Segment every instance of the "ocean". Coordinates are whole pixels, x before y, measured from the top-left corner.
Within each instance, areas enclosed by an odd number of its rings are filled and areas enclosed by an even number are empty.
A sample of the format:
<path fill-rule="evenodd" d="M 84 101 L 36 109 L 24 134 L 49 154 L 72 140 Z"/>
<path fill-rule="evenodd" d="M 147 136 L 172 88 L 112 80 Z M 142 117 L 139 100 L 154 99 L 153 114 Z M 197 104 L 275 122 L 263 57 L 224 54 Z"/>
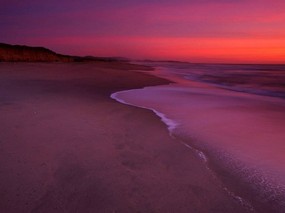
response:
<path fill-rule="evenodd" d="M 224 64 L 201 64 L 178 62 L 150 62 L 145 64 L 156 67 L 159 69 L 164 69 L 164 71 L 180 77 L 180 78 L 203 82 L 211 84 L 214 84 L 219 87 L 227 89 L 231 89 L 237 91 L 252 93 L 262 95 L 278 97 L 285 98 L 285 65 L 271 64 Z"/>

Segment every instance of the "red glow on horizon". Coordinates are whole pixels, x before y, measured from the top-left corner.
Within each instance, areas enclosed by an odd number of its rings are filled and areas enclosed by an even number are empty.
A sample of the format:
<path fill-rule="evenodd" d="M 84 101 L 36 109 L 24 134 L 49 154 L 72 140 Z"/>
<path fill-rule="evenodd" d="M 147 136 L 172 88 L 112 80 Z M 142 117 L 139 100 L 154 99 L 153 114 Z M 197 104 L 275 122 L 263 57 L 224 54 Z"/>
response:
<path fill-rule="evenodd" d="M 4 6 L 7 10 L 1 15 L 3 23 L 7 23 L 2 28 L 1 42 L 16 44 L 24 44 L 34 46 L 44 46 L 62 54 L 106 56 L 120 56 L 138 59 L 183 60 L 196 62 L 263 63 L 285 63 L 285 32 L 284 28 L 285 18 L 285 1 L 279 0 L 271 1 L 267 0 L 219 1 L 213 1 L 207 0 L 203 1 L 193 0 L 178 2 L 171 0 L 167 0 L 162 3 L 155 1 L 142 1 L 138 0 L 117 2 L 110 4 L 106 2 L 86 0 L 85 4 L 78 2 L 68 2 L 64 0 L 57 3 L 57 9 L 52 11 L 55 1 L 48 2 L 40 0 L 34 3 L 30 0 L 26 1 L 30 4 L 14 4 L 7 2 Z"/>
<path fill-rule="evenodd" d="M 183 60 L 195 62 L 233 63 L 285 63 L 285 42 L 280 38 L 255 39 L 253 38 L 163 38 L 132 37 L 99 37 L 95 38 L 87 37 L 83 38 L 71 37 L 65 37 L 52 40 L 44 45 L 53 46 L 58 51 L 63 52 L 71 43 L 74 45 L 74 49 L 69 49 L 68 54 L 88 55 L 107 56 L 121 56 L 136 59 L 148 59 L 167 60 L 171 59 L 176 60 Z"/>

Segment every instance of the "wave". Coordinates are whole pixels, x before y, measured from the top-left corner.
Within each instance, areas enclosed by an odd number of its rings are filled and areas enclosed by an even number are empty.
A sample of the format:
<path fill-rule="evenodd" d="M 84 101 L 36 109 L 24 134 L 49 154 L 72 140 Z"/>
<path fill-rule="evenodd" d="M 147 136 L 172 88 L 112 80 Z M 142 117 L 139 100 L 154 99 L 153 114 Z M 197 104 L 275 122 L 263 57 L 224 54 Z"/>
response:
<path fill-rule="evenodd" d="M 160 112 L 153 108 L 133 104 L 124 100 L 123 99 L 118 97 L 121 94 L 127 93 L 135 90 L 124 90 L 126 91 L 121 91 L 113 93 L 110 97 L 120 103 L 127 105 L 144 109 L 149 110 L 156 114 L 160 119 L 166 126 L 169 132 L 170 137 L 174 138 L 176 140 L 189 149 L 195 153 L 198 157 L 205 165 L 207 169 L 216 180 L 218 178 L 215 173 L 210 167 L 208 163 L 208 158 L 206 154 L 202 151 L 189 145 L 189 144 L 180 139 L 175 136 L 175 130 L 177 130 L 181 124 L 178 122 L 174 120 L 167 117 L 164 113 Z M 240 196 L 236 194 L 227 187 L 224 184 L 220 187 L 231 197 L 242 206 L 243 206 L 246 211 L 250 212 L 254 212 L 254 209 L 252 205 L 246 200 Z"/>

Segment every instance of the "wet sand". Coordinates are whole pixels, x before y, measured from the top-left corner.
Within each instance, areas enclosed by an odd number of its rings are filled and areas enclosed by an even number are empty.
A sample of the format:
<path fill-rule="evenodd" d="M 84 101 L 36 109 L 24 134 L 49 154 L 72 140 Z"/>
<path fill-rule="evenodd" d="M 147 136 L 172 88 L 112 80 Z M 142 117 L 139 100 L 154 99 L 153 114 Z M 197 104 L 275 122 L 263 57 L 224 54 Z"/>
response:
<path fill-rule="evenodd" d="M 245 212 L 244 208 L 224 190 L 222 182 L 214 177 L 197 154 L 169 136 L 166 126 L 150 111 L 121 104 L 110 98 L 111 94 L 117 91 L 169 83 L 168 81 L 146 74 L 131 71 L 142 68 L 119 63 L 54 64 L 36 63 L 0 63 L 0 211 L 9 213 L 18 212 L 159 212 Z"/>
<path fill-rule="evenodd" d="M 208 159 L 206 163 L 215 174 L 224 181 L 225 185 L 231 192 L 249 202 L 257 212 L 283 212 L 285 205 L 285 170 L 284 166 L 285 160 L 284 155 L 285 125 L 285 102 L 283 99 L 231 91 L 219 88 L 205 83 L 189 81 L 159 70 L 155 74 L 176 82 L 176 84 L 158 86 L 119 92 L 115 94 L 116 98 L 132 105 L 153 110 L 162 114 L 164 119 L 168 124 L 173 135 L 192 147 L 202 151 Z"/>

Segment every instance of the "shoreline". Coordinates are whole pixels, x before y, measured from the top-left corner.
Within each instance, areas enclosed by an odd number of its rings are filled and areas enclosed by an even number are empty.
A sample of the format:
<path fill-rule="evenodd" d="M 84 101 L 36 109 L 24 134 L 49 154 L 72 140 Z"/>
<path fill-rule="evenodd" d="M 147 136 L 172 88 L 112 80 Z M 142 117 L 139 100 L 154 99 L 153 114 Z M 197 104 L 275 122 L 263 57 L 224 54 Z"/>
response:
<path fill-rule="evenodd" d="M 136 90 L 137 89 L 133 89 L 129 90 L 121 91 L 113 93 L 110 97 L 120 103 L 131 106 L 136 107 L 143 109 L 149 110 L 155 114 L 160 120 L 160 121 L 164 123 L 169 132 L 169 136 L 176 140 L 188 149 L 189 149 L 196 154 L 198 158 L 200 158 L 201 162 L 203 162 L 205 167 L 212 173 L 214 179 L 217 178 L 221 178 L 219 174 L 217 172 L 217 167 L 220 171 L 222 167 L 217 164 L 213 167 L 209 164 L 209 158 L 205 153 L 194 146 L 194 144 L 189 143 L 189 137 L 185 137 L 185 139 L 182 138 L 179 134 L 175 133 L 175 130 L 178 129 L 180 124 L 175 121 L 170 119 L 164 114 L 152 108 L 136 105 L 127 102 L 120 98 L 116 97 L 118 93 L 119 94 L 130 91 Z M 221 186 L 226 193 L 235 200 L 243 207 L 245 211 L 251 212 L 255 212 L 255 210 L 253 206 L 246 200 L 238 195 L 233 191 L 232 191 L 226 186 L 229 185 L 231 189 L 233 184 L 228 183 Z M 212 158 L 210 158 L 211 162 Z M 213 162 L 210 163 L 213 164 Z"/>
<path fill-rule="evenodd" d="M 166 115 L 160 112 L 159 112 L 152 108 L 149 108 L 132 104 L 125 101 L 117 97 L 117 94 L 119 94 L 126 91 L 131 91 L 134 89 L 130 90 L 119 91 L 111 94 L 110 98 L 114 99 L 115 100 L 120 103 L 131 106 L 152 111 L 155 115 L 159 117 L 160 119 L 166 126 L 169 131 L 170 136 L 172 136 L 172 130 L 176 129 L 180 124 L 166 117 Z"/>
<path fill-rule="evenodd" d="M 266 183 L 273 186 L 270 182 L 263 180 L 259 180 L 259 182 L 249 182 L 242 176 L 229 168 L 228 165 L 224 165 L 223 159 L 222 161 L 214 158 L 217 158 L 211 154 L 207 153 L 208 156 L 210 156 L 210 166 L 215 172 L 223 181 L 226 185 L 233 189 L 234 193 L 240 194 L 247 200 L 251 200 L 258 212 L 265 212 L 269 211 L 279 212 L 280 208 L 284 208 L 284 196 L 282 196 L 282 189 L 278 192 L 279 189 L 275 188 L 268 188 L 266 192 L 261 189 L 265 186 Z M 165 113 L 165 111 L 157 113 L 157 107 L 150 107 L 147 105 L 143 105 L 144 101 L 140 102 L 136 97 L 133 102 L 132 98 L 128 99 L 128 94 L 126 96 L 128 100 L 132 100 L 131 102 L 126 104 L 132 105 L 139 107 L 148 109 L 155 112 L 155 113 L 162 121 L 168 113 Z M 181 79 L 177 82 L 177 79 L 166 76 L 159 73 L 154 73 L 154 75 L 160 77 L 164 77 L 169 80 L 182 85 L 186 82 L 184 81 L 181 82 Z M 175 130 L 174 133 L 175 137 L 184 141 L 189 141 L 189 136 L 191 139 L 191 134 L 185 137 L 179 133 L 175 134 Z M 139 88 L 134 90 L 129 90 L 131 96 L 140 90 Z M 152 87 L 145 87 L 140 91 L 145 90 L 152 90 Z M 128 91 L 123 91 L 117 93 L 124 97 L 124 92 L 128 93 Z M 275 193 L 271 200 L 264 200 L 271 196 L 273 192 Z M 195 149 L 196 145 L 191 143 L 190 148 Z M 170 87 L 173 85 L 175 86 L 175 83 L 170 86 L 157 86 L 160 87 Z M 169 123 L 177 123 L 177 119 L 176 121 L 172 121 Z M 144 94 L 137 93 L 137 96 L 140 96 Z M 241 189 L 236 185 L 242 186 L 242 189 Z M 123 103 L 127 103 L 124 99 Z M 167 125 L 168 122 L 163 122 Z M 274 202 L 274 205 L 269 203 Z M 251 206 L 247 205 L 247 201 L 245 206 Z M 172 134 L 170 129 L 170 135 Z M 251 189 L 248 189 L 249 185 Z M 276 198 L 279 201 L 275 201 Z M 168 103 L 163 103 L 166 105 Z M 266 96 L 264 99 L 267 99 Z M 163 116 L 158 115 L 162 114 Z M 196 84 L 194 81 L 194 85 Z M 205 86 L 201 86 L 202 88 Z M 209 150 L 205 151 L 208 152 Z M 245 192 L 248 191 L 249 193 Z"/>
<path fill-rule="evenodd" d="M 212 173 L 214 178 L 223 178 L 217 173 L 217 169 L 215 169 L 215 167 L 220 169 L 219 163 L 213 168 L 209 165 L 209 161 L 208 156 L 204 153 L 205 152 L 198 149 L 200 148 L 195 147 L 194 144 L 189 143 L 189 136 L 184 139 L 177 133 L 175 133 L 175 130 L 179 129 L 179 125 L 182 125 L 175 121 L 170 119 L 164 114 L 152 108 L 136 105 L 127 102 L 117 97 L 116 98 L 117 94 L 119 94 L 130 91 L 134 91 L 132 90 L 123 90 L 125 91 L 121 91 L 113 93 L 110 97 L 120 103 L 131 106 L 137 107 L 143 109 L 149 110 L 155 114 L 160 120 L 160 121 L 164 123 L 169 132 L 169 136 L 176 140 L 188 149 L 189 149 L 194 152 L 208 170 Z M 228 195 L 231 197 L 243 206 L 245 211 L 251 212 L 255 212 L 254 208 L 248 201 L 236 194 L 235 193 L 235 192 L 230 190 L 227 186 L 228 185 L 229 185 L 231 189 L 233 185 L 228 183 L 221 187 L 228 193 Z"/>

